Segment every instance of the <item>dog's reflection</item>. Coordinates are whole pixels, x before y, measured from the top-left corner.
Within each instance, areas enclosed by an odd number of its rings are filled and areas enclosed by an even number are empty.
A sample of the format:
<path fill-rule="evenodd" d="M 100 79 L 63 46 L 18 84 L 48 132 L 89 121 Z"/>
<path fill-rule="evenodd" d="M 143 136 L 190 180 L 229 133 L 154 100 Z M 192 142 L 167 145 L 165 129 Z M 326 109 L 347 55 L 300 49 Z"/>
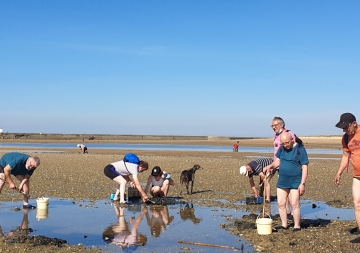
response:
<path fill-rule="evenodd" d="M 152 236 L 155 237 L 159 237 L 160 233 L 166 230 L 167 225 L 168 225 L 174 220 L 174 216 L 169 216 L 169 212 L 168 207 L 167 205 L 162 206 L 158 205 L 152 205 L 150 209 L 151 211 L 151 217 L 147 212 L 146 216 L 147 222 L 150 228 Z"/>
<path fill-rule="evenodd" d="M 183 221 L 190 220 L 195 224 L 196 224 L 200 223 L 202 219 L 198 218 L 196 218 L 195 214 L 195 210 L 192 203 L 188 204 L 187 202 L 183 208 L 183 206 L 181 203 L 180 208 L 180 216 Z"/>

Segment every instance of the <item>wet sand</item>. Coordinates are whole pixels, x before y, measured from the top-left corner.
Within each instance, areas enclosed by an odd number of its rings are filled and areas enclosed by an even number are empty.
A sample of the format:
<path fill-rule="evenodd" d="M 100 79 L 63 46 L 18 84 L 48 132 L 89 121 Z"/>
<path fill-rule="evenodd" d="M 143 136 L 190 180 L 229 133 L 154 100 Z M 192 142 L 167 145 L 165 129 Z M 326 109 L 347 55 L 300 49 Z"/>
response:
<path fill-rule="evenodd" d="M 238 208 L 237 202 L 244 199 L 245 194 L 252 193 L 248 179 L 239 175 L 239 167 L 253 159 L 246 155 L 260 155 L 255 153 L 213 152 L 159 151 L 134 151 L 141 159 L 149 162 L 150 169 L 157 165 L 171 174 L 177 184 L 170 191 L 169 196 L 182 197 L 186 200 L 192 199 L 195 204 L 231 208 Z M 129 150 L 89 150 L 89 154 L 79 154 L 75 144 L 73 150 L 57 150 L 65 153 L 50 153 L 42 152 L 33 154 L 39 156 L 41 160 L 41 165 L 35 172 L 31 180 L 31 197 L 42 196 L 97 200 L 108 198 L 114 187 L 114 183 L 103 174 L 103 168 L 109 163 L 120 160 Z M 279 231 L 270 235 L 262 236 L 257 235 L 257 230 L 250 226 L 245 226 L 248 218 L 249 224 L 255 225 L 254 217 L 244 217 L 244 219 L 233 219 L 229 217 L 231 224 L 225 227 L 229 232 L 239 236 L 239 241 L 243 238 L 252 242 L 261 252 L 360 252 L 360 245 L 350 243 L 351 239 L 358 238 L 347 230 L 356 227 L 355 221 L 328 221 L 325 216 L 317 221 L 302 220 L 303 230 L 294 234 L 291 229 Z M 352 178 L 351 172 L 343 174 L 340 187 L 334 187 L 333 180 L 339 165 L 339 160 L 323 159 L 311 159 L 309 166 L 309 176 L 306 186 L 306 192 L 302 199 L 324 201 L 336 207 L 352 208 L 351 186 Z M 80 246 L 69 246 L 63 247 L 47 246 L 35 247 L 30 243 L 6 244 L 0 239 L 0 249 L 5 250 L 25 250 L 37 252 L 84 252 L 89 250 Z M 200 165 L 205 169 L 197 172 L 193 195 L 180 195 L 181 187 L 179 183 L 180 172 L 185 169 L 191 168 L 195 163 Z M 340 137 L 328 138 L 303 138 L 306 148 L 324 148 L 341 149 Z M 224 145 L 232 146 L 237 140 L 187 141 L 160 141 L 155 143 L 178 144 Z M 272 139 L 253 139 L 251 140 L 240 140 L 240 145 L 272 147 Z M 17 201 L 21 199 L 20 195 L 12 196 L 11 191 L 6 184 L 1 197 L 1 201 Z M 276 177 L 271 181 L 273 197 L 276 193 Z M 140 174 L 140 180 L 144 183 L 150 171 Z M 146 143 L 143 141 L 122 141 L 122 143 Z M 342 155 L 327 155 L 328 158 L 340 158 Z M 281 224 L 274 215 L 274 226 Z M 0 156 L 5 153 L 0 148 Z M 34 205 L 36 200 L 31 200 Z"/>

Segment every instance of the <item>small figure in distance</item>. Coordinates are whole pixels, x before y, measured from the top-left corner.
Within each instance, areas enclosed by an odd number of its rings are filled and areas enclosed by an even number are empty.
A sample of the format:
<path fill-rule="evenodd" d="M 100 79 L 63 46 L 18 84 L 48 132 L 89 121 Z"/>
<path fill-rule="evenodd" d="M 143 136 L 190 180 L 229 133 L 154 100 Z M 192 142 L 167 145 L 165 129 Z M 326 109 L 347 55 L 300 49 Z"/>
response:
<path fill-rule="evenodd" d="M 145 191 L 146 195 L 149 191 L 153 197 L 164 197 L 166 198 L 168 194 L 170 186 L 174 186 L 175 184 L 173 180 L 171 179 L 170 174 L 166 173 L 166 172 L 161 170 L 160 166 L 156 166 L 152 169 L 151 176 L 150 174 L 147 181 L 147 185 Z"/>
<path fill-rule="evenodd" d="M 0 163 L 0 194 L 5 184 L 5 182 L 9 182 L 9 187 L 23 194 L 23 209 L 35 209 L 36 207 L 28 203 L 29 198 L 30 184 L 30 178 L 35 170 L 40 164 L 40 159 L 37 157 L 33 157 L 26 154 L 15 152 L 11 152 L 2 156 Z M 20 183 L 19 187 L 16 186 L 11 177 L 11 175 L 15 176 L 21 183 Z"/>
<path fill-rule="evenodd" d="M 88 149 L 85 145 L 81 144 L 77 144 L 77 146 L 80 150 L 80 153 L 84 154 L 87 153 L 88 155 Z"/>
<path fill-rule="evenodd" d="M 241 166 L 240 169 L 240 174 L 246 176 L 250 177 L 249 178 L 250 185 L 256 198 L 261 197 L 263 197 L 264 189 L 264 180 L 266 180 L 266 198 L 265 202 L 270 202 L 271 200 L 271 189 L 270 182 L 271 176 L 266 177 L 266 174 L 262 172 L 264 168 L 269 165 L 273 162 L 273 159 L 271 158 L 262 157 L 250 162 L 246 165 Z M 260 185 L 260 189 L 261 190 L 257 191 L 254 181 L 253 176 L 257 174 L 260 178 L 259 185 Z"/>
<path fill-rule="evenodd" d="M 238 142 L 234 144 L 233 147 L 233 152 L 238 152 L 239 145 L 239 141 L 236 141 Z"/>

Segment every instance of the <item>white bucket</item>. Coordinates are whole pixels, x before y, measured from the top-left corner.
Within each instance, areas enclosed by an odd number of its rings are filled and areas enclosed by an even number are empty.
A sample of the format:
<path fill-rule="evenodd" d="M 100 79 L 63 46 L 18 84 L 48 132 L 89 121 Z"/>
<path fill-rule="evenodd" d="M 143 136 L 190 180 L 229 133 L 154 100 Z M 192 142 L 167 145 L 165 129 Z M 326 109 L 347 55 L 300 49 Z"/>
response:
<path fill-rule="evenodd" d="M 37 208 L 40 209 L 47 209 L 49 204 L 49 198 L 48 198 L 40 197 L 42 198 L 37 198 Z"/>
<path fill-rule="evenodd" d="M 257 229 L 259 235 L 265 235 L 272 234 L 272 220 L 270 216 L 270 215 L 266 214 L 270 217 L 268 218 L 259 218 L 260 215 L 258 216 L 256 221 Z"/>

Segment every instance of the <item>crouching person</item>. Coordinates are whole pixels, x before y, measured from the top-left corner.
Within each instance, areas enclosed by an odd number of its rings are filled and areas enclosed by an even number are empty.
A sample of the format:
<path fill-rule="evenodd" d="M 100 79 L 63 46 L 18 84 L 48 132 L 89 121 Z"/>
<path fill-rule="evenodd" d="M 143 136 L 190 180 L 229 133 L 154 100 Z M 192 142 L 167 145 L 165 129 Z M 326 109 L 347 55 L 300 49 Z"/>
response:
<path fill-rule="evenodd" d="M 148 201 L 147 195 L 142 188 L 142 187 L 138 178 L 139 173 L 148 170 L 148 164 L 146 161 L 142 161 L 134 154 L 127 154 L 124 159 L 107 165 L 104 169 L 104 174 L 111 179 L 116 182 L 118 186 L 116 192 L 114 200 L 120 200 L 120 204 L 125 204 L 125 193 L 126 185 L 129 181 L 130 187 L 135 188 L 139 191 L 141 195 L 144 202 Z M 133 180 L 132 182 L 129 176 L 132 176 Z"/>
<path fill-rule="evenodd" d="M 155 166 L 152 170 L 151 175 L 148 177 L 147 184 L 145 191 L 146 195 L 149 191 L 153 197 L 164 197 L 166 198 L 168 194 L 170 186 L 174 186 L 175 185 L 174 181 L 170 178 L 170 174 L 167 174 L 164 170 L 163 172 L 159 166 Z"/>

